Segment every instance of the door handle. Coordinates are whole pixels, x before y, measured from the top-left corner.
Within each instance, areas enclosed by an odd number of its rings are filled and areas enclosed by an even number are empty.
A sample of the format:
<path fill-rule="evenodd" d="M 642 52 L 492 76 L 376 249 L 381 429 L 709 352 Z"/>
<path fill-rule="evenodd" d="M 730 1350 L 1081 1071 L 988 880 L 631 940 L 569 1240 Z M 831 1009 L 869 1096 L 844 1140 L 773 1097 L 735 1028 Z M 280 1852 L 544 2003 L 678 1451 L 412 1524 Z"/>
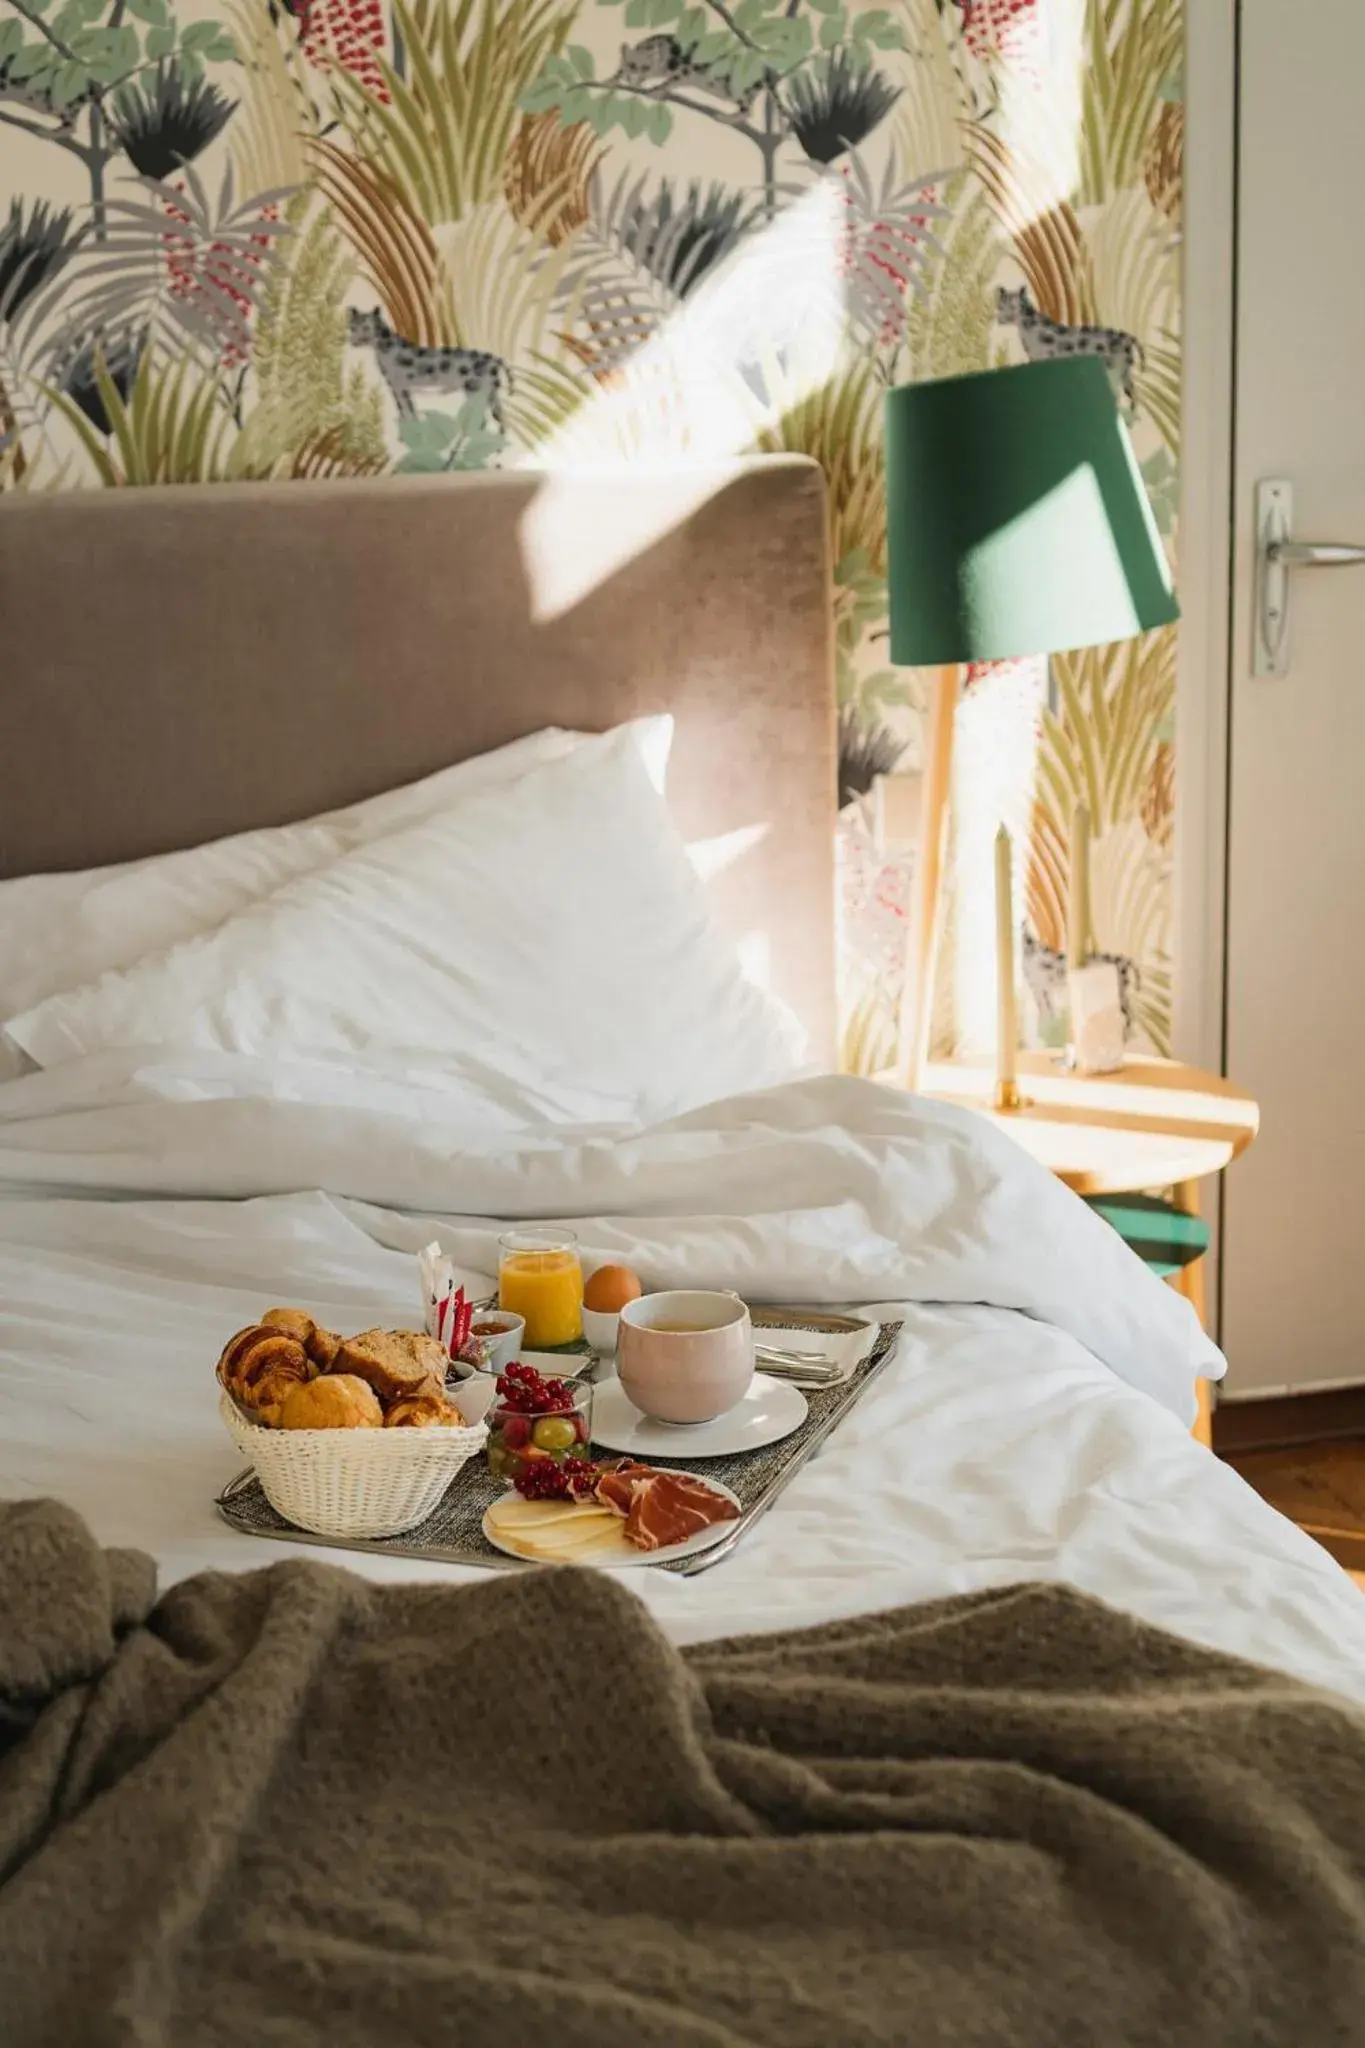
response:
<path fill-rule="evenodd" d="M 1337 543 L 1278 541 L 1270 544 L 1267 550 L 1268 558 L 1272 565 L 1281 564 L 1288 566 L 1339 566 L 1365 562 L 1365 546 Z"/>
<path fill-rule="evenodd" d="M 1255 497 L 1256 553 L 1253 675 L 1279 677 L 1288 672 L 1289 569 L 1295 567 L 1334 567 L 1365 563 L 1365 546 L 1346 543 L 1297 541 L 1291 538 L 1293 521 L 1293 489 L 1287 479 L 1275 479 L 1258 482 Z"/>

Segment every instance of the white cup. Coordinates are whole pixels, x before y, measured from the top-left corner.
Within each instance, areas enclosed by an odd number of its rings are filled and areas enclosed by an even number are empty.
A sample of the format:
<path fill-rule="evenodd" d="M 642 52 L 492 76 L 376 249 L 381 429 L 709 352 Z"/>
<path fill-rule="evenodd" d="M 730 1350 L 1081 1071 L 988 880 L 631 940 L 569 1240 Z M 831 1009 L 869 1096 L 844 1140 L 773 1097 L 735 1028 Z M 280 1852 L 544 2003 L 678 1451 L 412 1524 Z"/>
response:
<path fill-rule="evenodd" d="M 603 1356 L 610 1356 L 616 1352 L 618 1340 L 619 1311 L 594 1311 L 585 1306 L 581 1311 L 584 1337 L 593 1351 Z"/>
<path fill-rule="evenodd" d="M 672 1290 L 646 1295 L 626 1304 L 620 1312 L 616 1366 L 623 1391 L 637 1408 L 656 1419 L 677 1424 L 697 1424 L 727 1413 L 745 1396 L 754 1372 L 754 1336 L 748 1308 L 734 1293 L 696 1290 Z"/>
<path fill-rule="evenodd" d="M 480 1371 L 496 1376 L 521 1356 L 526 1322 L 521 1315 L 499 1309 L 475 1311 L 471 1329 L 490 1341 L 491 1349 Z"/>

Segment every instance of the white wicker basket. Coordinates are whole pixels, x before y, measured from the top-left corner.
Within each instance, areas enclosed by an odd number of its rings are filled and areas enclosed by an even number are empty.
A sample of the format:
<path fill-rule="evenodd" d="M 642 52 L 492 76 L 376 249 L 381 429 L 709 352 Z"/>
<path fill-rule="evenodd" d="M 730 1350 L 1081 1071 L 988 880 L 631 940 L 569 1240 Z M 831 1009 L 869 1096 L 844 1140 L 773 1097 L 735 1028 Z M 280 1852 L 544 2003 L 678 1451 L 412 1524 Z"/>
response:
<path fill-rule="evenodd" d="M 250 1460 L 271 1505 L 288 1521 L 312 1533 L 333 1537 L 369 1538 L 396 1535 L 414 1527 L 435 1510 L 453 1477 L 487 1441 L 486 1425 L 294 1430 L 271 1429 L 249 1421 L 225 1391 L 220 1395 L 220 1413 L 241 1454 Z"/>

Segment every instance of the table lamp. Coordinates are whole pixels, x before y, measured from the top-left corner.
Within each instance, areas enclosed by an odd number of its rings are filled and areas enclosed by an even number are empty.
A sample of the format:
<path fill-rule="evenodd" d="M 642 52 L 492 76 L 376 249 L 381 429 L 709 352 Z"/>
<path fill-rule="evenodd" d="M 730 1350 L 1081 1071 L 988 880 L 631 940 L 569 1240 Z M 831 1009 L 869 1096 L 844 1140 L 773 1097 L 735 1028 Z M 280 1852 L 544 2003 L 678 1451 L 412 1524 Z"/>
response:
<path fill-rule="evenodd" d="M 898 1077 L 912 1089 L 921 1086 L 928 1045 L 960 664 L 1036 656 L 1119 640 L 1175 621 L 1179 615 L 1162 546 L 1106 369 L 1096 357 L 1077 357 L 897 387 L 885 399 L 885 441 L 890 657 L 895 665 L 935 668 L 925 744 L 919 883 L 910 934 Z"/>

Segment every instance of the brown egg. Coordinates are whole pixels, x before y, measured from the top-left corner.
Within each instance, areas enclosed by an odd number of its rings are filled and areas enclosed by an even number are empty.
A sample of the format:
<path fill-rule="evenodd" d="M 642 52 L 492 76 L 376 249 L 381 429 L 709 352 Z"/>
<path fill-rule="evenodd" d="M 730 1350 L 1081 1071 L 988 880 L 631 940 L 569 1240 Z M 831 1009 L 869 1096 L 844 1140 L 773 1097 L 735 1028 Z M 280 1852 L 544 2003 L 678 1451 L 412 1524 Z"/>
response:
<path fill-rule="evenodd" d="M 644 1291 L 640 1279 L 631 1269 L 622 1265 L 609 1264 L 597 1268 L 587 1280 L 584 1287 L 583 1304 L 590 1311 L 602 1313 L 616 1313 L 629 1302 L 640 1297 Z"/>

